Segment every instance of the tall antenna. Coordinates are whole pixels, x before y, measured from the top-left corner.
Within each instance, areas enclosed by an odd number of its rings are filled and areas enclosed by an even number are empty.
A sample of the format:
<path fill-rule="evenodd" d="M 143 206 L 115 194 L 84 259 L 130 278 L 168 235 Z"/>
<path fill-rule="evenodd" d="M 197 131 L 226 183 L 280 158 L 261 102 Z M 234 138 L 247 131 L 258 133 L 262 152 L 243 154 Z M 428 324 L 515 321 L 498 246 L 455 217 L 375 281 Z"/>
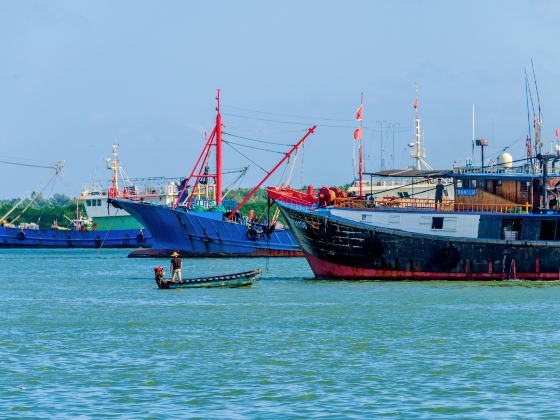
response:
<path fill-rule="evenodd" d="M 433 168 L 424 160 L 425 156 L 425 151 L 422 146 L 422 139 L 421 122 L 418 111 L 419 107 L 419 92 L 417 84 L 416 86 L 416 99 L 414 103 L 413 107 L 415 111 L 415 143 L 412 143 L 408 146 L 411 146 L 410 152 L 411 156 L 415 161 L 414 165 L 416 170 L 421 170 L 423 164 L 428 170 Z"/>
<path fill-rule="evenodd" d="M 527 116 L 528 128 L 528 132 L 526 142 L 526 150 L 527 160 L 530 167 L 533 172 L 535 170 L 533 162 L 531 143 L 531 133 L 530 112 L 529 105 L 530 89 L 526 69 L 525 70 L 525 79 L 526 101 Z M 531 105 L 532 103 L 532 96 L 531 98 Z M 534 106 L 533 109 L 534 112 Z"/>
<path fill-rule="evenodd" d="M 415 113 L 415 130 L 416 144 L 415 155 L 414 157 L 416 161 L 416 169 L 419 170 L 421 169 L 421 160 L 422 156 L 421 143 L 421 137 L 420 124 L 421 124 L 418 112 L 419 102 L 418 104 L 419 94 L 418 85 L 416 85 L 416 100 L 414 105 Z"/>
<path fill-rule="evenodd" d="M 471 157 L 471 164 L 474 164 L 474 159 L 475 139 L 475 106 L 476 105 L 472 104 L 472 138 Z"/>
<path fill-rule="evenodd" d="M 118 196 L 119 191 L 118 182 L 119 165 L 118 156 L 118 144 L 113 144 L 112 147 L 113 150 L 112 155 L 111 167 L 110 168 L 113 174 L 112 177 L 112 187 L 110 192 L 109 190 L 109 196 L 114 197 Z"/>
<path fill-rule="evenodd" d="M 535 154 L 542 154 L 542 135 L 541 131 L 542 125 L 541 108 L 539 95 L 537 81 L 534 68 L 533 60 L 531 59 L 532 70 L 537 98 L 538 111 L 538 115 L 534 119 L 534 128 L 535 132 L 534 139 L 534 150 Z"/>

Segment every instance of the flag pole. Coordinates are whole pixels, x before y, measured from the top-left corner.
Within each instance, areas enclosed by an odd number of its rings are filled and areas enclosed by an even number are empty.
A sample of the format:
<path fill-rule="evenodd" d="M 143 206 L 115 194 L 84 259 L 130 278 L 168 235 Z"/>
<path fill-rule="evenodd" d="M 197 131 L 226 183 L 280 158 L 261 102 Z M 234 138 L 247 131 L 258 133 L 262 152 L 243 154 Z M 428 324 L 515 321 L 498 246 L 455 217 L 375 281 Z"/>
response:
<path fill-rule="evenodd" d="M 359 142 L 360 140 L 359 147 L 359 193 L 360 197 L 363 196 L 363 150 L 362 143 L 363 129 L 362 131 L 363 123 L 363 118 L 360 118 L 360 137 Z M 361 92 L 361 100 L 360 104 L 363 114 L 363 92 Z"/>

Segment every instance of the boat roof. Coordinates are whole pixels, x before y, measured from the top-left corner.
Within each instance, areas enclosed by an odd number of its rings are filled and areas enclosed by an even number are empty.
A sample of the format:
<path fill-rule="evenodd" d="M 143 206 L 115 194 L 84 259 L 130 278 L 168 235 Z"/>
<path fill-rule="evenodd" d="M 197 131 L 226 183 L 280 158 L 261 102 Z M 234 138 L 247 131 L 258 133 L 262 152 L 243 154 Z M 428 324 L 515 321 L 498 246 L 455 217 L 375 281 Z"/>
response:
<path fill-rule="evenodd" d="M 507 168 L 496 166 L 491 166 L 482 168 L 478 167 L 457 167 L 450 176 L 453 178 L 460 178 L 483 179 L 524 180 L 541 179 L 543 176 L 541 171 L 533 173 L 527 165 L 522 166 Z M 548 178 L 556 178 L 560 177 L 560 172 L 558 172 L 558 168 L 549 168 L 547 175 Z"/>
<path fill-rule="evenodd" d="M 451 176 L 454 170 L 428 170 L 406 169 L 393 169 L 389 170 L 385 170 L 377 172 L 366 172 L 363 174 L 369 176 L 388 177 L 413 177 L 436 178 L 443 178 Z"/>
<path fill-rule="evenodd" d="M 379 177 L 414 178 L 426 178 L 430 179 L 439 178 L 453 178 L 490 179 L 530 180 L 542 178 L 542 172 L 532 173 L 526 167 L 504 168 L 489 167 L 485 168 L 476 167 L 460 168 L 459 167 L 451 170 L 427 170 L 405 169 L 394 169 L 375 172 L 364 172 L 364 176 Z M 560 172 L 558 168 L 548 172 L 548 178 L 560 178 Z"/>

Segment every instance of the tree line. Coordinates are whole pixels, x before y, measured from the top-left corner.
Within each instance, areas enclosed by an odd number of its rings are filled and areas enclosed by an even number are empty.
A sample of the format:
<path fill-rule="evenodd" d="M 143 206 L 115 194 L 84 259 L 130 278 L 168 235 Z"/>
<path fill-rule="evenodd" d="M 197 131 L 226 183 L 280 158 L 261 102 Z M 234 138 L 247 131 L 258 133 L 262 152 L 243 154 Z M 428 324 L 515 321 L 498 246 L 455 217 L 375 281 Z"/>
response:
<path fill-rule="evenodd" d="M 15 220 L 15 224 L 24 223 L 37 223 L 41 227 L 51 227 L 55 221 L 61 226 L 68 226 L 69 223 L 65 216 L 73 220 L 76 216 L 77 199 L 61 194 L 55 194 L 47 199 L 41 194 L 32 194 L 31 198 L 25 200 L 6 218 L 6 222 L 10 223 Z M 0 219 L 12 209 L 20 200 L 19 198 L 5 200 L 0 200 Z M 80 214 L 85 215 L 85 209 L 81 203 L 78 203 L 78 210 Z M 23 213 L 22 212 L 29 203 L 31 199 L 33 201 Z"/>

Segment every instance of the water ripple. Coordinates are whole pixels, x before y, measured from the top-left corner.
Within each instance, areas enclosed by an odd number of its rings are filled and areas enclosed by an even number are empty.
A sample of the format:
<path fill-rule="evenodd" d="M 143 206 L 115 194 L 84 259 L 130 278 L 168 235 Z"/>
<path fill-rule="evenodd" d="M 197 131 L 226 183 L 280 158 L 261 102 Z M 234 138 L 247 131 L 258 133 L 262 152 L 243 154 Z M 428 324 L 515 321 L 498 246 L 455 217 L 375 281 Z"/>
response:
<path fill-rule="evenodd" d="M 556 417 L 560 409 L 559 388 L 560 328 L 560 287 L 555 284 L 427 282 L 340 282 L 310 281 L 310 271 L 302 259 L 271 259 L 263 280 L 252 289 L 159 291 L 155 286 L 150 269 L 161 261 L 126 259 L 124 251 L 8 251 L 0 252 L 0 411 L 3 417 L 59 418 L 72 417 L 161 418 L 165 417 L 290 418 L 368 418 L 380 416 L 434 419 L 452 417 Z M 265 259 L 212 260 L 186 260 L 187 269 L 194 275 L 238 271 L 267 266 Z M 19 271 L 28 266 L 24 281 Z"/>

